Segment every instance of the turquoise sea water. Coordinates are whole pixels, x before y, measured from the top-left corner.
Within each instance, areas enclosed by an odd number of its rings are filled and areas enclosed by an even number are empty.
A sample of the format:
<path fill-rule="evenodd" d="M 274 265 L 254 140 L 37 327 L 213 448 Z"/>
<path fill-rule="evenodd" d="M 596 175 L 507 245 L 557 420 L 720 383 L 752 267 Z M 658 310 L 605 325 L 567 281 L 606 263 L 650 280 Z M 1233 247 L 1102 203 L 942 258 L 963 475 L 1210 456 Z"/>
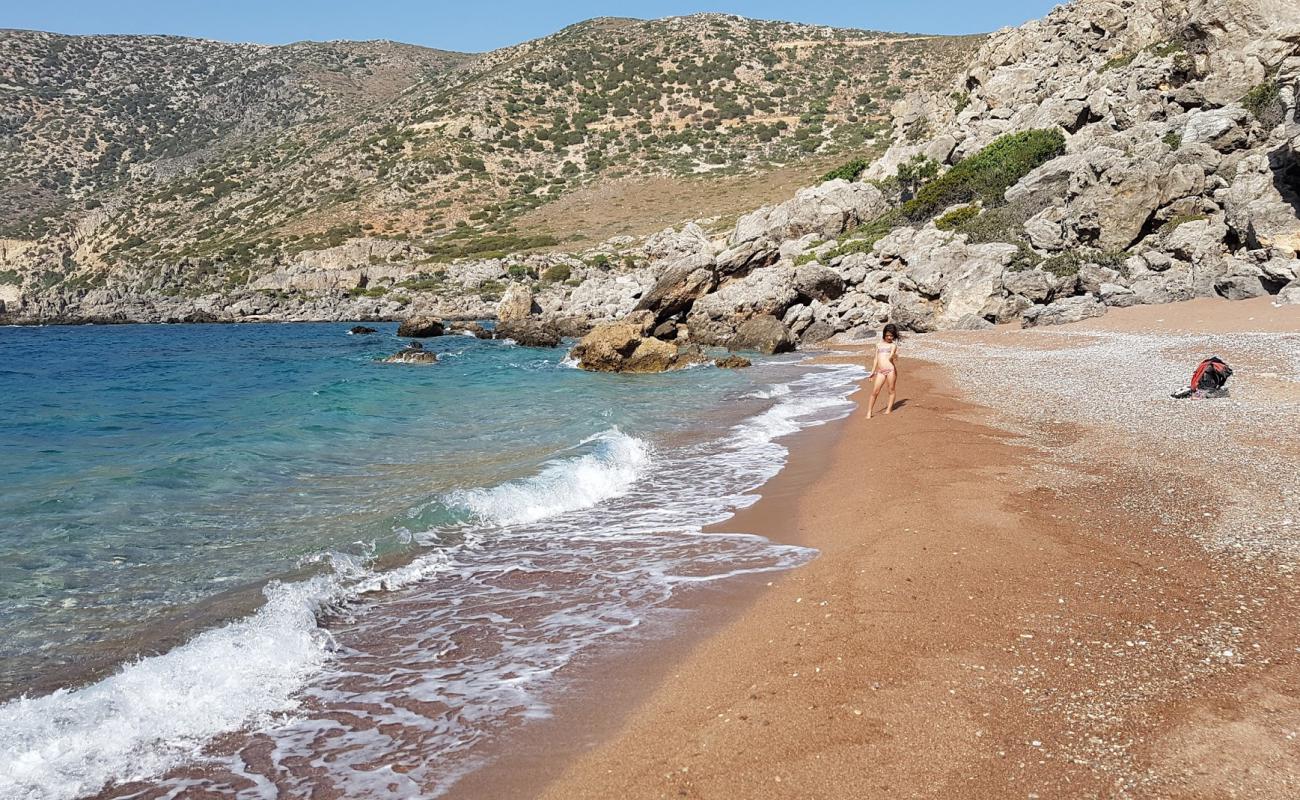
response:
<path fill-rule="evenodd" d="M 700 534 L 700 526 L 724 519 L 784 463 L 779 437 L 845 413 L 855 367 L 812 367 L 791 356 L 739 371 L 702 368 L 655 376 L 592 375 L 563 363 L 564 350 L 539 350 L 454 335 L 426 342 L 442 359 L 434 366 L 382 365 L 376 359 L 401 347 L 391 324 L 372 336 L 351 336 L 341 324 L 0 328 L 0 700 L 0 796 L 27 798 L 72 798 L 108 787 L 106 796 L 138 796 L 131 783 L 264 797 L 325 785 L 354 797 L 433 797 L 482 761 L 476 754 L 499 731 L 545 713 L 545 688 L 576 655 L 638 628 L 676 593 L 729 575 L 793 566 L 812 554 L 752 537 Z M 231 731 L 243 740 L 213 753 L 205 743 Z"/>

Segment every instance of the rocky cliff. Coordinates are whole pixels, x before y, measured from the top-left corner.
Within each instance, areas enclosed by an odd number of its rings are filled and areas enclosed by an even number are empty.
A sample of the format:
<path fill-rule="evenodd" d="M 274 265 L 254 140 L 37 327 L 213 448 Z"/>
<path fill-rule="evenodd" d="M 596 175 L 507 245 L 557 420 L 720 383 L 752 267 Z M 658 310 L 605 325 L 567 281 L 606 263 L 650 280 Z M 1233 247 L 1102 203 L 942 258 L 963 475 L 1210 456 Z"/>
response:
<path fill-rule="evenodd" d="M 660 333 L 707 343 L 734 343 L 749 320 L 775 318 L 804 342 L 865 335 L 887 320 L 914 331 L 980 327 L 1017 320 L 1026 325 L 1056 324 L 1104 314 L 1107 308 L 1216 295 L 1232 299 L 1274 294 L 1283 302 L 1300 301 L 1300 119 L 1300 5 L 1279 0 L 1082 0 L 1054 10 L 1046 19 L 992 35 L 948 91 L 912 94 L 894 107 L 894 144 L 854 182 L 832 181 L 741 219 L 726 239 L 698 242 L 679 234 L 680 251 L 656 270 L 657 282 L 637 306 L 657 313 Z"/>

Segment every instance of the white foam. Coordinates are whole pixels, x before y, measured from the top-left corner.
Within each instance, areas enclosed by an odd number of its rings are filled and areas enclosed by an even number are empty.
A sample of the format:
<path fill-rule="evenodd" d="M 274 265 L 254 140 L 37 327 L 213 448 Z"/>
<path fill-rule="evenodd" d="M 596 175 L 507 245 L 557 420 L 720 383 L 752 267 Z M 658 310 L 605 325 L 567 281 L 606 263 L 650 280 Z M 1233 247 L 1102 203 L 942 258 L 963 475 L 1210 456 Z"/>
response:
<path fill-rule="evenodd" d="M 471 511 L 480 521 L 500 525 L 529 523 L 568 512 L 592 507 L 602 502 L 625 494 L 644 473 L 651 462 L 650 447 L 644 440 L 624 434 L 615 428 L 583 440 L 582 445 L 595 445 L 592 452 L 551 462 L 538 475 L 489 488 L 456 491 L 447 497 L 447 505 Z"/>
<path fill-rule="evenodd" d="M 323 577 L 292 584 L 271 584 L 266 591 L 267 603 L 251 616 L 204 633 L 165 654 L 130 663 L 108 678 L 81 689 L 58 691 L 39 698 L 19 698 L 0 706 L 0 796 L 9 800 L 44 800 L 74 797 L 97 791 L 110 779 L 129 780 L 158 774 L 192 756 L 209 737 L 296 707 L 293 695 L 330 655 L 330 636 L 317 626 L 317 612 L 335 597 L 339 585 L 332 579 Z"/>

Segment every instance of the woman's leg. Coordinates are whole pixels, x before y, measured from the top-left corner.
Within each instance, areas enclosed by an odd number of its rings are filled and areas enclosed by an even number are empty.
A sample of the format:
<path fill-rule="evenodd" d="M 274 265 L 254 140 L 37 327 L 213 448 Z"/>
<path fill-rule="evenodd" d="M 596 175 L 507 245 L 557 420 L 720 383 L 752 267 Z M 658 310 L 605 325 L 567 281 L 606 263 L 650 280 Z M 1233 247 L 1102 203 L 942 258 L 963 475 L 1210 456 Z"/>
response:
<path fill-rule="evenodd" d="M 887 376 L 888 390 L 888 403 L 885 413 L 888 414 L 892 412 L 894 405 L 896 393 L 897 370 L 896 369 Z"/>
<path fill-rule="evenodd" d="M 873 376 L 873 384 L 870 396 L 870 401 L 867 412 L 867 419 L 872 417 L 877 400 L 885 381 L 886 376 L 877 371 Z"/>

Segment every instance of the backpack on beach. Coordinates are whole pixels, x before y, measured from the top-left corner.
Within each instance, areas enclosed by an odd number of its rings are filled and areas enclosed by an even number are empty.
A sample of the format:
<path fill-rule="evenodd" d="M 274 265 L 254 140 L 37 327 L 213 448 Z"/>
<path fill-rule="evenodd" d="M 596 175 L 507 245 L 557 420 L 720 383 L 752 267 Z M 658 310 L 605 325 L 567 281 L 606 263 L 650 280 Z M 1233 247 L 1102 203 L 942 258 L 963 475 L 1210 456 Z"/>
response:
<path fill-rule="evenodd" d="M 1194 371 L 1189 386 L 1174 393 L 1170 396 L 1180 399 L 1193 396 L 1200 398 L 1213 396 L 1223 391 L 1226 384 L 1233 371 L 1229 365 L 1218 357 L 1214 356 L 1203 360 Z"/>

